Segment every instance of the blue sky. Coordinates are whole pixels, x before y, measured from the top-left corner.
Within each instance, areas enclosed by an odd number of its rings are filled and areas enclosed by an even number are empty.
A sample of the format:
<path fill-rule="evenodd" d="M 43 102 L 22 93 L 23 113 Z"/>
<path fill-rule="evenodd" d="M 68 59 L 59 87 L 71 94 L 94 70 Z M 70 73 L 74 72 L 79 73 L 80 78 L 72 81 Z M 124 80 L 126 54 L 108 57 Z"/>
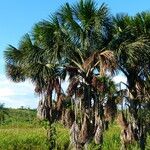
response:
<path fill-rule="evenodd" d="M 10 43 L 12 45 L 16 47 L 20 39 L 25 33 L 30 32 L 35 23 L 42 20 L 43 19 L 48 19 L 48 16 L 60 8 L 60 6 L 66 2 L 73 3 L 77 2 L 77 0 L 43 0 L 45 1 L 39 0 L 0 0 L 0 103 L 5 103 L 5 106 L 10 107 L 17 107 L 24 106 L 34 108 L 36 108 L 38 103 L 39 98 L 34 94 L 34 89 L 33 85 L 29 82 L 19 83 L 21 84 L 15 84 L 6 78 L 5 73 L 4 61 L 3 56 L 3 52 Z M 120 12 L 127 13 L 130 15 L 133 15 L 139 12 L 147 10 L 150 10 L 150 0 L 121 0 L 123 1 L 117 0 L 96 0 L 97 4 L 101 4 L 104 2 L 109 5 L 108 6 L 110 10 L 110 11 L 113 15 Z M 120 76 L 114 78 L 115 81 L 126 80 L 120 74 Z"/>

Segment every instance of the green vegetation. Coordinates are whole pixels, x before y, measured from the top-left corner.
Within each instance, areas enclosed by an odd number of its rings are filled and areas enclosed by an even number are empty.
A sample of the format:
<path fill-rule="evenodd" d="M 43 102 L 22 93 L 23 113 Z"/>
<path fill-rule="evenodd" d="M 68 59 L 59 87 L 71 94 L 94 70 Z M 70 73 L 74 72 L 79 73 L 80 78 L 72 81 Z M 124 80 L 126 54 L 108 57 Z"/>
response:
<path fill-rule="evenodd" d="M 36 112 L 35 110 L 25 109 L 14 109 L 2 108 L 1 110 L 0 108 L 0 112 L 5 112 L 3 121 L 1 121 L 0 126 L 0 149 L 3 150 L 33 150 L 39 150 L 43 149 L 43 150 L 47 149 L 47 138 L 45 130 L 42 126 L 40 122 L 36 119 Z"/>
<path fill-rule="evenodd" d="M 3 123 L 1 123 L 0 130 L 0 149 L 3 150 L 48 150 L 48 143 L 46 129 L 46 122 L 40 122 L 40 121 L 36 119 L 36 112 L 35 110 L 25 109 L 24 110 L 18 109 L 11 109 L 3 108 L 7 114 Z M 109 150 L 109 149 L 113 150 L 117 150 L 116 147 L 119 150 L 120 144 L 120 129 L 116 124 L 112 124 L 109 130 L 104 132 L 104 138 L 103 149 L 105 150 Z M 69 129 L 65 128 L 62 124 L 58 123 L 54 123 L 53 126 L 55 127 L 56 131 L 55 135 L 56 143 L 56 150 L 64 150 L 68 149 L 69 150 L 69 145 L 70 141 L 69 136 Z M 88 146 L 88 150 L 98 150 L 100 146 L 96 145 L 91 140 Z M 137 150 L 140 148 L 137 148 L 135 144 L 129 149 L 133 150 Z M 148 144 L 147 145 L 146 150 L 150 149 L 150 145 Z M 147 143 L 150 142 L 150 138 L 149 137 Z"/>
<path fill-rule="evenodd" d="M 0 113 L 6 112 L 5 113 L 5 118 L 2 123 L 1 121 L 0 128 L 0 150 L 48 150 L 49 148 L 48 140 L 47 135 L 47 123 L 43 121 L 39 121 L 36 117 L 36 110 L 26 109 L 14 109 L 2 108 L 1 110 L 0 108 Z M 58 123 L 53 125 L 56 129 L 57 130 L 56 137 L 56 141 L 57 149 L 63 150 L 64 149 L 69 146 L 69 134 L 68 129 L 66 129 L 60 124 Z"/>
<path fill-rule="evenodd" d="M 78 150 L 86 146 L 90 140 L 99 149 L 111 149 L 115 148 L 130 149 L 131 144 L 133 149 L 138 149 L 139 146 L 141 150 L 146 149 L 146 141 L 150 131 L 150 121 L 149 117 L 150 111 L 150 24 L 150 12 L 143 12 L 139 13 L 134 16 L 130 16 L 126 14 L 119 14 L 112 16 L 109 11 L 107 5 L 103 4 L 99 6 L 92 0 L 81 0 L 73 5 L 67 3 L 62 6 L 57 12 L 53 14 L 49 20 L 43 20 L 35 25 L 30 34 L 26 33 L 19 43 L 18 47 L 9 45 L 5 52 L 6 68 L 6 74 L 13 82 L 22 82 L 27 79 L 32 81 L 35 86 L 35 92 L 39 94 L 43 99 L 39 102 L 38 111 L 38 117 L 42 120 L 46 120 L 45 127 L 47 130 L 47 140 L 49 145 L 49 149 L 62 149 L 67 147 L 69 139 L 66 135 L 68 127 L 71 130 L 70 135 L 71 146 Z M 121 83 L 117 85 L 112 81 L 112 77 L 117 74 L 118 71 L 123 73 L 127 79 L 127 83 Z M 63 143 L 63 137 L 56 132 L 60 130 L 57 122 L 61 122 L 67 128 L 59 132 L 64 131 L 62 136 L 66 136 Z M 67 77 L 69 84 L 66 93 L 62 88 L 62 83 Z M 34 124 L 34 119 L 28 118 L 28 122 Z M 54 101 L 52 96 L 55 91 L 56 98 Z M 121 89 L 121 84 L 125 85 L 126 89 Z M 90 149 L 94 149 L 93 144 L 89 144 Z M 115 125 L 114 123 L 117 117 L 119 121 Z M 1 121 L 4 122 L 4 117 L 2 114 Z M 118 104 L 121 110 L 118 114 Z M 119 125 L 121 130 L 116 131 Z M 20 125 L 16 120 L 16 125 Z"/>
<path fill-rule="evenodd" d="M 29 127 L 24 128 L 18 127 L 19 128 L 14 128 L 10 126 L 11 127 L 4 128 L 0 128 L 0 149 L 3 150 L 44 150 L 48 149 L 48 144 L 46 140 L 46 137 L 45 130 L 41 128 L 34 128 L 34 126 L 31 128 L 27 128 Z"/>
<path fill-rule="evenodd" d="M 0 150 L 47 150 L 49 149 L 47 137 L 46 126 L 46 122 L 42 122 L 36 119 L 36 112 L 35 110 L 25 109 L 14 109 L 2 108 L 7 112 L 7 116 L 5 116 L 5 121 L 1 124 L 0 129 Z M 119 150 L 120 144 L 121 146 L 120 139 L 120 129 L 116 124 L 112 124 L 109 130 L 104 132 L 104 136 L 103 149 L 106 150 Z M 69 138 L 69 129 L 65 128 L 62 124 L 58 123 L 54 123 L 53 126 L 54 126 L 56 130 L 55 134 L 56 146 L 55 150 L 69 150 L 70 139 Z M 95 142 L 91 141 L 90 142 L 88 146 L 88 150 L 99 150 L 99 146 L 93 143 Z M 136 150 L 140 149 L 135 145 L 133 145 L 129 147 L 132 150 Z M 148 143 L 146 149 L 150 149 L 150 147 Z M 150 142 L 150 138 L 149 137 L 147 143 Z"/>
<path fill-rule="evenodd" d="M 13 109 L 3 108 L 3 110 L 0 110 L 1 113 L 2 111 L 6 113 L 4 113 L 4 118 L 0 123 L 2 125 L 8 126 L 11 125 L 12 127 L 23 126 L 23 125 L 30 126 L 32 124 L 36 126 L 37 120 L 35 117 L 36 115 L 36 110 L 24 109 Z"/>

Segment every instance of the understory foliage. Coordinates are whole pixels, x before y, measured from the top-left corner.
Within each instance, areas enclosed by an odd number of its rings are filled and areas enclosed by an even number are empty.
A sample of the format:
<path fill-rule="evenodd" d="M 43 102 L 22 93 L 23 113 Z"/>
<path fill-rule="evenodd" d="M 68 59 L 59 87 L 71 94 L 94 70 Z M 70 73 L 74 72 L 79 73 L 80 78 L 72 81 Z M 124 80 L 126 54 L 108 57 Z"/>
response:
<path fill-rule="evenodd" d="M 47 138 L 47 133 L 46 128 L 48 127 L 46 121 L 39 121 L 36 117 L 36 110 L 28 109 L 12 109 L 4 108 L 5 112 L 8 114 L 5 118 L 4 122 L 0 125 L 0 149 L 3 150 L 31 150 L 29 149 L 36 150 L 48 150 L 49 148 L 49 142 Z M 103 149 L 106 150 L 119 150 L 121 145 L 120 138 L 120 130 L 119 126 L 115 123 L 112 123 L 107 131 L 104 132 L 104 136 Z M 55 134 L 54 134 L 56 138 L 55 143 L 55 149 L 58 150 L 71 150 L 69 134 L 69 128 L 67 128 L 63 125 L 57 122 L 53 124 L 56 130 Z M 88 146 L 88 150 L 99 150 L 100 145 L 96 144 L 92 139 L 89 142 Z M 128 146 L 128 150 L 139 150 L 139 146 L 134 143 L 134 144 Z M 150 142 L 150 138 L 148 135 L 147 140 L 146 149 L 150 149 L 149 142 Z"/>
<path fill-rule="evenodd" d="M 116 118 L 121 128 L 121 136 L 122 149 L 127 149 L 129 145 L 135 142 L 139 144 L 141 149 L 145 149 L 146 141 L 149 130 L 150 123 L 147 114 L 149 114 L 150 100 L 149 90 L 150 80 L 150 12 L 145 12 L 139 13 L 134 16 L 129 16 L 125 14 L 119 14 L 112 16 L 109 11 L 107 5 L 103 4 L 99 6 L 92 0 L 81 0 L 73 5 L 66 3 L 55 13 L 48 20 L 44 20 L 36 24 L 32 30 L 32 34 L 25 34 L 17 48 L 11 45 L 5 50 L 6 70 L 7 75 L 13 82 L 21 82 L 27 80 L 31 80 L 35 86 L 35 92 L 42 98 L 38 107 L 38 117 L 42 120 L 48 120 L 49 126 L 47 133 L 51 149 L 55 149 L 55 128 L 53 128 L 52 123 L 59 121 L 70 129 L 70 145 L 72 148 L 79 149 L 87 148 L 91 139 L 101 150 L 105 141 L 103 135 Z M 127 83 L 121 83 L 116 86 L 112 79 L 119 72 L 123 72 L 127 79 Z M 68 87 L 66 92 L 62 89 L 62 83 L 68 79 Z M 121 84 L 125 85 L 126 89 L 121 89 Z M 121 108 L 122 113 L 117 113 L 118 108 Z M 55 93 L 55 99 L 53 99 L 53 93 Z M 142 115 L 146 112 L 146 115 Z"/>

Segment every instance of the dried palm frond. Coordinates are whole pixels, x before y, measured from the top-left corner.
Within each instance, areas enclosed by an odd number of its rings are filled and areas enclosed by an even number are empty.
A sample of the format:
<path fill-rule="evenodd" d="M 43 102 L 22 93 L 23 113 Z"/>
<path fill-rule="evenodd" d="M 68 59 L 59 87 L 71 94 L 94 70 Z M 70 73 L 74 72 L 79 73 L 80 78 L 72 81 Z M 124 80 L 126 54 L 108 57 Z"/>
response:
<path fill-rule="evenodd" d="M 64 99 L 64 95 L 63 94 L 59 94 L 61 95 L 58 95 L 56 105 L 57 112 L 58 111 L 62 110 L 62 104 Z"/>
<path fill-rule="evenodd" d="M 65 122 L 66 126 L 70 128 L 72 125 L 75 119 L 75 115 L 73 110 L 69 109 L 66 109 L 65 114 Z"/>
<path fill-rule="evenodd" d="M 120 137 L 122 145 L 123 146 L 121 147 L 126 149 L 127 145 L 132 142 L 134 137 L 133 134 L 132 127 L 131 123 L 128 123 L 126 118 L 125 117 L 123 112 L 122 115 L 121 113 L 118 117 L 118 120 L 117 121 L 121 128 L 121 132 Z"/>
<path fill-rule="evenodd" d="M 77 123 L 76 124 L 75 120 L 71 127 L 70 132 L 70 140 L 72 144 L 77 144 L 79 140 L 78 141 L 80 131 Z"/>
<path fill-rule="evenodd" d="M 73 78 L 70 83 L 68 87 L 67 92 L 69 96 L 73 95 L 75 91 L 76 90 L 79 83 L 80 82 L 78 78 Z"/>
<path fill-rule="evenodd" d="M 103 140 L 103 129 L 101 125 L 98 125 L 95 133 L 94 138 L 95 144 L 102 144 Z"/>
<path fill-rule="evenodd" d="M 94 76 L 92 79 L 92 86 L 100 92 L 103 92 L 105 89 L 105 83 L 104 82 L 100 80 L 100 78 Z"/>
<path fill-rule="evenodd" d="M 106 51 L 99 51 L 92 54 L 94 55 L 92 55 L 88 58 L 87 58 L 83 64 L 83 68 L 86 70 L 91 70 L 91 68 L 93 68 L 97 66 L 99 66 L 100 71 L 100 75 L 103 76 L 105 76 L 103 75 L 107 72 L 105 71 L 108 70 L 112 73 L 114 73 L 114 69 L 115 70 L 117 66 L 116 67 L 116 63 L 117 65 L 115 57 L 113 52 L 109 50 L 104 50 Z"/>
<path fill-rule="evenodd" d="M 117 113 L 117 107 L 115 101 L 116 100 L 112 98 L 112 99 L 107 100 L 107 102 L 105 106 L 104 113 L 106 122 L 107 121 L 112 121 L 115 117 Z"/>
<path fill-rule="evenodd" d="M 70 80 L 77 75 L 78 75 L 78 68 L 73 66 L 66 66 L 66 71 L 68 71 L 69 77 Z"/>
<path fill-rule="evenodd" d="M 89 119 L 85 113 L 83 123 L 81 127 L 80 136 L 80 143 L 85 144 L 88 140 L 91 134 L 90 131 L 91 126 L 90 123 Z"/>
<path fill-rule="evenodd" d="M 45 103 L 44 104 L 43 100 L 40 100 L 37 108 L 37 118 L 41 120 L 47 119 L 47 115 Z"/>
<path fill-rule="evenodd" d="M 58 119 L 61 119 L 62 116 L 62 113 L 63 113 L 63 101 L 64 101 L 64 98 L 65 98 L 63 94 L 61 94 L 57 96 L 56 107 L 55 107 L 56 114 L 55 115 L 58 117 Z M 57 114 L 57 115 L 56 114 Z"/>
<path fill-rule="evenodd" d="M 54 81 L 55 90 L 58 95 L 61 93 L 61 84 L 58 78 L 57 77 Z"/>
<path fill-rule="evenodd" d="M 82 98 L 84 95 L 84 89 L 81 87 L 79 87 L 76 92 L 76 96 Z"/>
<path fill-rule="evenodd" d="M 128 124 L 126 117 L 125 119 L 124 113 L 122 113 L 118 115 L 117 121 L 120 126 L 122 129 L 127 128 L 129 123 Z"/>
<path fill-rule="evenodd" d="M 128 127 L 124 129 L 121 130 L 120 138 L 121 140 L 122 145 L 126 148 L 128 144 L 130 144 L 133 140 L 134 136 L 133 138 L 132 128 L 131 124 L 128 124 Z"/>
<path fill-rule="evenodd" d="M 93 67 L 96 62 L 96 52 L 94 52 L 93 55 L 92 55 L 84 61 L 83 65 L 82 65 L 85 70 L 89 70 Z"/>
<path fill-rule="evenodd" d="M 37 85 L 34 90 L 36 93 L 41 94 L 43 91 L 43 89 L 39 86 Z"/>
<path fill-rule="evenodd" d="M 98 83 L 97 79 L 97 78 L 98 77 L 94 76 L 93 75 L 92 82 L 93 87 L 97 87 L 97 81 Z"/>
<path fill-rule="evenodd" d="M 104 51 L 99 54 L 100 68 L 100 74 L 102 77 L 105 73 L 107 69 L 108 70 L 112 73 L 114 73 L 114 71 L 116 68 L 116 60 L 112 51 L 106 50 Z"/>
<path fill-rule="evenodd" d="M 64 126 L 65 124 L 65 109 L 63 109 L 61 113 L 61 122 Z"/>

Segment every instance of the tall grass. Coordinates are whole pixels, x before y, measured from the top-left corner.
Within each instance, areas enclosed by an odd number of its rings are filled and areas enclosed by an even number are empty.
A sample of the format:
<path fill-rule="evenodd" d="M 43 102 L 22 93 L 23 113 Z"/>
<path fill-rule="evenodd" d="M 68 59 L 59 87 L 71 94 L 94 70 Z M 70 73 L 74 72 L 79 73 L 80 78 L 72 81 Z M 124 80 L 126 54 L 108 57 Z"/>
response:
<path fill-rule="evenodd" d="M 105 131 L 104 136 L 103 146 L 103 150 L 117 150 L 118 149 L 119 150 L 120 146 L 120 128 L 115 124 L 111 124 L 109 128 L 109 130 Z"/>
<path fill-rule="evenodd" d="M 4 108 L 5 113 L 4 120 L 1 120 L 0 125 L 0 150 L 44 150 L 48 149 L 48 147 L 46 131 L 42 126 L 40 122 L 36 119 L 36 112 L 35 110 L 25 109 L 10 109 Z"/>
<path fill-rule="evenodd" d="M 109 130 L 105 131 L 104 134 L 103 138 L 103 142 L 102 146 L 98 145 L 95 144 L 94 141 L 91 141 L 89 145 L 88 146 L 88 150 L 97 150 L 101 149 L 106 150 L 120 150 L 120 128 L 115 124 L 111 124 L 109 128 Z"/>
<path fill-rule="evenodd" d="M 55 124 L 56 130 L 56 150 L 67 150 L 69 147 L 70 140 L 69 137 L 69 129 L 65 128 L 64 127 L 64 126 L 58 123 Z"/>
<path fill-rule="evenodd" d="M 41 128 L 23 128 L 8 128 L 6 129 L 0 129 L 0 150 L 46 150 L 48 146 L 46 134 L 45 130 Z"/>
<path fill-rule="evenodd" d="M 0 125 L 0 150 L 48 150 L 49 148 L 49 142 L 47 138 L 47 134 L 45 122 L 41 122 L 36 119 L 36 111 L 28 110 L 19 110 L 7 109 L 8 113 L 6 117 L 5 115 L 5 119 Z M 110 125 L 109 130 L 105 131 L 104 133 L 104 137 L 103 141 L 102 150 L 120 150 L 121 145 L 120 138 L 120 128 L 115 123 Z M 70 150 L 69 145 L 70 142 L 69 137 L 69 130 L 59 123 L 54 123 L 53 126 L 55 129 L 54 136 L 56 143 L 56 148 L 53 150 Z M 94 141 L 90 141 L 88 145 L 88 150 L 98 150 L 100 149 L 100 145 L 98 145 L 94 144 Z M 133 145 L 129 145 L 128 150 L 139 150 L 139 146 L 136 144 L 131 144 Z M 150 150 L 150 138 L 148 135 L 147 141 L 146 150 Z"/>

